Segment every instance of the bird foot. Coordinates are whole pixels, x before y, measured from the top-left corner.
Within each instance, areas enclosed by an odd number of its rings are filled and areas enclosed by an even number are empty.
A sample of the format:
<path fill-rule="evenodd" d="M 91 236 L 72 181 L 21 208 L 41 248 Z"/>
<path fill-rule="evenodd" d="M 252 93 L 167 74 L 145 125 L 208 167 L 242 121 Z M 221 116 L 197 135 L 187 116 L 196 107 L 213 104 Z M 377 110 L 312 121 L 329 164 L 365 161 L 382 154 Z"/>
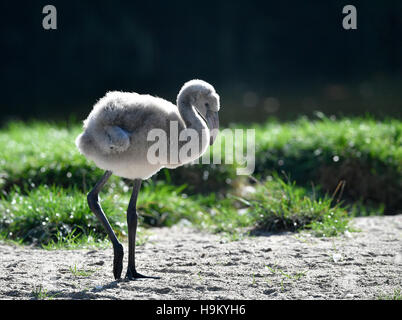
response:
<path fill-rule="evenodd" d="M 146 276 L 139 273 L 136 270 L 129 267 L 126 274 L 125 279 L 129 280 L 144 279 L 160 279 L 160 277 Z"/>
<path fill-rule="evenodd" d="M 123 246 L 119 243 L 118 245 L 114 246 L 114 251 L 113 270 L 114 278 L 117 280 L 121 278 L 121 275 L 123 267 L 123 259 L 124 253 Z"/>

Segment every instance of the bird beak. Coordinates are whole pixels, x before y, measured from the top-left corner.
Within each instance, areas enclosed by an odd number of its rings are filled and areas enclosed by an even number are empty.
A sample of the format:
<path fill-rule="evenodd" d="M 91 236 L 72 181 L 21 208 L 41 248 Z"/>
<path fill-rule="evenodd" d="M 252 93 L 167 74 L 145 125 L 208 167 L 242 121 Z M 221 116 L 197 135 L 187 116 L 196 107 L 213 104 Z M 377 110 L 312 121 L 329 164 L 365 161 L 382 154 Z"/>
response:
<path fill-rule="evenodd" d="M 214 142 L 218 134 L 219 130 L 219 121 L 218 112 L 213 112 L 215 111 L 208 110 L 206 116 L 207 123 L 210 131 L 210 144 L 211 146 Z"/>

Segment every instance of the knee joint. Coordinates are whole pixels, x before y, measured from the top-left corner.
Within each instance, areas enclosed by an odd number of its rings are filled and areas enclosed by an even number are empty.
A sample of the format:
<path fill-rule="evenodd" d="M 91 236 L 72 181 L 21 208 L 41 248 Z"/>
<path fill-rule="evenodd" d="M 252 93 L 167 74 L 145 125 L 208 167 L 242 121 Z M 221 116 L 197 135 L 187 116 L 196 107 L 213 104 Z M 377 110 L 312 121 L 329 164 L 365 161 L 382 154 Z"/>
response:
<path fill-rule="evenodd" d="M 87 201 L 89 206 L 91 210 L 98 204 L 98 195 L 93 193 L 92 192 L 92 191 L 87 194 Z"/>

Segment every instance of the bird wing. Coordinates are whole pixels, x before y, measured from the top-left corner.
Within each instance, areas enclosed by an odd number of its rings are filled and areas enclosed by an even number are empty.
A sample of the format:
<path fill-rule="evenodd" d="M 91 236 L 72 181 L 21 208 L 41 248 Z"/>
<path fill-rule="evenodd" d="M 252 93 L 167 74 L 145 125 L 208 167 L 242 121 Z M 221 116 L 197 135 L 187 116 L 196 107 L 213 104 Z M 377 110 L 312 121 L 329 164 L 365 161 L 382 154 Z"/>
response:
<path fill-rule="evenodd" d="M 128 149 L 128 148 L 130 144 L 130 137 L 131 133 L 117 126 L 106 126 L 105 129 L 106 135 L 108 139 L 108 141 L 107 141 L 110 152 L 122 152 Z"/>

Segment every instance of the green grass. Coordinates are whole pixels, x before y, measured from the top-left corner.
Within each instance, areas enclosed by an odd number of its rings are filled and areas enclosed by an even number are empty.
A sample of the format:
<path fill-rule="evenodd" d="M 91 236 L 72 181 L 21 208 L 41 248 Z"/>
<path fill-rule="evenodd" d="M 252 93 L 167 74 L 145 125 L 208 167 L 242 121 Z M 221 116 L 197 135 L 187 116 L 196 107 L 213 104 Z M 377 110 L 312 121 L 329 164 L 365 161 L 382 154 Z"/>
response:
<path fill-rule="evenodd" d="M 69 250 L 73 249 L 96 248 L 108 248 L 111 244 L 108 240 L 106 236 L 102 239 L 97 233 L 92 232 L 88 235 L 83 232 L 78 231 L 77 229 L 73 229 L 70 233 L 64 234 L 58 230 L 49 237 L 43 242 L 41 244 L 41 248 L 48 250 Z"/>
<path fill-rule="evenodd" d="M 335 236 L 347 230 L 350 216 L 358 214 L 371 214 L 373 206 L 378 214 L 383 209 L 401 208 L 402 160 L 402 122 L 395 120 L 378 121 L 371 119 L 343 119 L 335 121 L 324 117 L 313 122 L 303 118 L 294 122 L 282 124 L 275 122 L 253 126 L 256 131 L 256 181 L 235 175 L 236 165 L 205 165 L 187 166 L 174 170 L 163 170 L 150 180 L 143 183 L 138 202 L 141 227 L 159 226 L 171 226 L 180 222 L 190 224 L 196 227 L 226 234 L 230 240 L 239 240 L 246 231 L 294 231 L 307 229 L 319 236 Z M 74 141 L 81 130 L 80 125 L 53 124 L 38 122 L 12 122 L 0 130 L 0 239 L 22 243 L 36 243 L 47 249 L 73 248 L 108 245 L 105 231 L 88 207 L 85 194 L 104 173 L 78 153 Z M 101 193 L 102 205 L 112 225 L 119 237 L 125 237 L 127 232 L 125 213 L 130 195 L 131 182 L 113 176 Z M 138 244 L 146 242 L 146 229 L 139 229 Z M 241 186 L 251 185 L 255 191 L 245 195 L 241 193 Z M 225 142 L 222 136 L 216 143 Z M 280 177 L 277 172 L 287 173 Z M 211 154 L 218 151 L 212 149 Z"/>
<path fill-rule="evenodd" d="M 264 125 L 251 125 L 255 129 L 256 141 L 256 175 L 262 179 L 274 172 L 287 172 L 298 184 L 311 183 L 321 186 L 323 192 L 333 193 L 340 180 L 346 180 L 346 186 L 343 197 L 352 202 L 363 200 L 365 204 L 379 207 L 384 203 L 386 211 L 400 209 L 402 195 L 399 191 L 402 187 L 402 122 L 394 119 L 379 121 L 369 118 L 343 119 L 335 121 L 321 116 L 322 119 L 311 121 L 304 118 L 288 123 L 268 122 Z M 7 191 L 15 185 L 29 187 L 55 183 L 64 187 L 73 186 L 85 192 L 98 181 L 103 172 L 80 155 L 74 144 L 75 139 L 81 130 L 80 125 L 52 124 L 40 122 L 23 123 L 19 122 L 12 122 L 0 131 L 0 188 Z M 163 170 L 153 180 L 167 180 L 176 185 L 187 184 L 189 193 L 225 191 L 233 187 L 238 180 L 233 165 L 194 165 L 179 168 L 175 170 Z M 120 179 L 111 177 L 116 191 L 120 191 L 126 184 Z M 218 138 L 216 146 L 226 141 Z"/>
<path fill-rule="evenodd" d="M 91 270 L 79 269 L 75 263 L 74 266 L 70 266 L 69 269 L 69 270 L 75 278 L 76 277 L 88 277 L 95 273 L 97 271 L 95 270 Z"/>
<path fill-rule="evenodd" d="M 279 277 L 278 281 L 281 281 L 279 282 L 281 289 L 282 292 L 286 291 L 285 290 L 285 284 L 291 284 L 299 280 L 303 277 L 306 276 L 307 271 L 300 271 L 293 274 L 290 274 L 286 272 L 281 268 L 278 267 L 276 263 L 272 266 L 272 267 L 268 265 L 265 266 L 272 274 Z M 272 285 L 273 282 L 269 280 L 269 284 Z"/>
<path fill-rule="evenodd" d="M 206 196 L 185 194 L 183 188 L 160 183 L 145 183 L 138 202 L 141 226 L 170 226 L 184 220 L 197 227 L 207 229 L 213 232 L 224 232 L 237 238 L 242 229 L 260 229 L 272 231 L 312 229 L 321 236 L 334 236 L 346 230 L 348 218 L 345 210 L 331 204 L 330 198 L 317 200 L 306 194 L 304 189 L 297 187 L 293 184 L 283 182 L 280 178 L 257 185 L 255 193 L 242 197 L 227 194 L 228 198 L 218 198 L 213 194 Z M 58 187 L 40 186 L 26 194 L 17 188 L 0 200 L 0 225 L 3 238 L 39 243 L 46 249 L 74 248 L 82 246 L 107 246 L 106 235 L 103 227 L 88 208 L 85 195 L 78 190 Z M 127 233 L 125 212 L 129 199 L 129 193 L 123 194 L 106 193 L 102 197 L 102 204 L 110 222 L 117 235 L 124 237 Z M 139 239 L 144 238 L 142 229 L 139 230 Z M 317 227 L 311 222 L 318 223 Z"/>
<path fill-rule="evenodd" d="M 401 190 L 402 186 L 402 122 L 397 120 L 377 121 L 369 118 L 343 119 L 335 121 L 322 116 L 320 120 L 312 121 L 302 118 L 297 121 L 285 124 L 270 122 L 264 125 L 256 125 L 256 174 L 263 177 L 275 171 L 279 172 L 283 171 L 290 175 L 299 184 L 309 184 L 313 182 L 321 187 L 323 191 L 333 193 L 340 180 L 346 180 L 346 186 L 342 197 L 351 202 L 361 200 L 367 205 L 378 207 L 384 204 L 386 209 L 392 213 L 401 208 L 402 198 Z"/>
<path fill-rule="evenodd" d="M 285 272 L 280 268 L 279 268 L 275 265 L 272 267 L 271 267 L 267 265 L 265 267 L 273 274 L 278 274 L 290 280 L 298 280 L 302 278 L 302 277 L 306 275 L 306 271 L 301 271 L 294 274 L 289 274 Z"/>
<path fill-rule="evenodd" d="M 37 300 L 52 300 L 58 295 L 57 293 L 52 295 L 49 293 L 47 289 L 45 289 L 42 285 L 36 286 L 36 284 L 31 292 L 32 297 Z"/>
<path fill-rule="evenodd" d="M 264 183 L 258 183 L 255 193 L 248 197 L 250 199 L 239 198 L 249 209 L 250 214 L 257 229 L 268 231 L 294 231 L 302 229 L 312 229 L 317 236 L 335 236 L 348 230 L 348 224 L 349 218 L 346 209 L 339 206 L 339 203 L 334 205 L 334 196 L 330 197 L 326 196 L 322 198 L 316 199 L 314 193 L 308 194 L 306 189 L 296 186 L 294 182 L 285 182 L 276 175 L 272 180 L 268 180 Z"/>
<path fill-rule="evenodd" d="M 88 237 L 93 235 L 103 239 L 105 235 L 104 230 L 94 215 L 89 209 L 84 194 L 76 189 L 64 189 L 60 187 L 52 186 L 50 187 L 41 185 L 29 192 L 23 192 L 17 187 L 0 200 L 0 225 L 1 234 L 11 239 L 21 239 L 25 242 L 34 242 L 46 244 L 52 241 L 62 239 L 67 242 L 74 242 L 74 235 L 79 233 Z M 121 205 L 121 201 L 112 201 L 111 193 L 103 202 L 103 206 L 108 213 L 108 218 L 112 226 L 117 227 L 125 217 Z"/>
<path fill-rule="evenodd" d="M 380 294 L 378 297 L 379 300 L 402 300 L 402 290 L 400 289 L 394 289 L 393 293 L 389 294 Z"/>

